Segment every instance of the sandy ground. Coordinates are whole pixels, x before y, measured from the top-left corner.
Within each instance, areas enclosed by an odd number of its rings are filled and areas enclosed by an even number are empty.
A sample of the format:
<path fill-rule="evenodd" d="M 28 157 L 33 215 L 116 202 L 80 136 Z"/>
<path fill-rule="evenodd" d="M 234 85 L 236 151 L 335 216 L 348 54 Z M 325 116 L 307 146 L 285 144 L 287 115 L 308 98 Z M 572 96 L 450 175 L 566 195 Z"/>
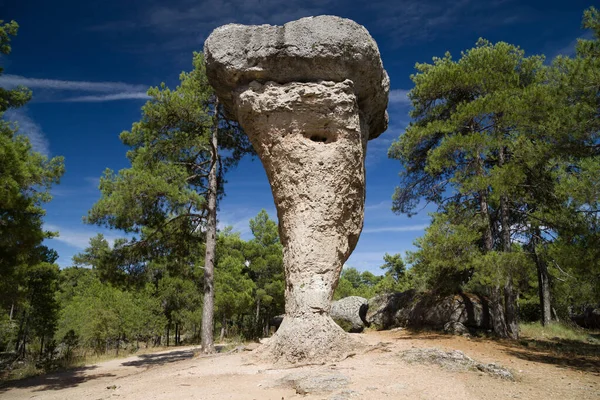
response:
<path fill-rule="evenodd" d="M 337 363 L 289 369 L 277 369 L 265 364 L 254 364 L 248 351 L 204 357 L 194 356 L 194 347 L 180 347 L 171 351 L 137 356 L 105 362 L 69 371 L 11 383 L 0 387 L 0 399 L 82 399 L 89 400 L 112 399 L 297 399 L 495 399 L 600 399 L 600 363 L 597 355 L 560 354 L 551 350 L 538 350 L 514 343 L 427 333 L 411 333 L 404 331 L 385 331 L 360 334 L 361 339 L 373 346 L 371 350 Z M 433 365 L 408 364 L 399 357 L 400 352 L 413 348 L 428 348 L 435 347 L 448 351 L 458 349 L 479 362 L 500 364 L 514 373 L 516 381 L 509 381 L 489 376 L 480 372 L 452 372 Z M 331 392 L 305 395 L 298 394 L 294 388 L 276 386 L 277 381 L 288 374 L 305 373 L 320 375 L 341 374 L 349 379 L 348 386 Z"/>

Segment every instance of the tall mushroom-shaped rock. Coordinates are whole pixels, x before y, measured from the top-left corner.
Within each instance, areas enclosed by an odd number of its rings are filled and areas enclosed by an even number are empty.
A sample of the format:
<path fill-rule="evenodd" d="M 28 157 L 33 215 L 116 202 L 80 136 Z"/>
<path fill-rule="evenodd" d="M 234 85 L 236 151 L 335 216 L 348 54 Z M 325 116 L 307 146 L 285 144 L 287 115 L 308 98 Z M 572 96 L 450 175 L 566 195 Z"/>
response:
<path fill-rule="evenodd" d="M 232 24 L 217 28 L 206 41 L 204 48 L 208 77 L 227 113 L 241 124 L 265 167 L 278 213 L 280 238 L 284 248 L 286 316 L 278 331 L 261 351 L 277 362 L 300 363 L 343 358 L 355 349 L 357 342 L 334 323 L 329 314 L 331 300 L 343 266 L 356 245 L 363 225 L 365 192 L 365 158 L 367 141 L 380 135 L 387 127 L 387 108 L 389 80 L 383 67 L 377 45 L 364 27 L 350 20 L 331 16 L 321 16 L 300 19 L 281 26 L 248 26 Z"/>

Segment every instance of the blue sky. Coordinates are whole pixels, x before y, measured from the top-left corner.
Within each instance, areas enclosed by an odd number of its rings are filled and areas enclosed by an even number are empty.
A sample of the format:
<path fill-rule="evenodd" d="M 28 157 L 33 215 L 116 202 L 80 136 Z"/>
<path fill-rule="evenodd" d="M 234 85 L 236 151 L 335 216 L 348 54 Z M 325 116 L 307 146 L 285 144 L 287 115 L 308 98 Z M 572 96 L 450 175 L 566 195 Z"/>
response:
<path fill-rule="evenodd" d="M 0 79 L 0 85 L 6 88 L 21 84 L 33 89 L 33 100 L 27 107 L 8 113 L 7 118 L 19 121 L 22 132 L 30 137 L 36 149 L 52 156 L 65 156 L 66 172 L 61 183 L 53 189 L 54 200 L 47 205 L 46 227 L 60 232 L 61 237 L 47 242 L 60 254 L 59 265 L 71 266 L 71 257 L 85 248 L 89 238 L 101 231 L 111 240 L 121 233 L 83 224 L 82 217 L 99 197 L 98 180 L 105 168 L 117 170 L 128 166 L 125 156 L 126 149 L 117 136 L 139 118 L 147 87 L 164 83 L 175 87 L 180 71 L 191 69 L 191 52 L 202 49 L 204 40 L 215 27 L 232 22 L 247 24 L 280 24 L 305 16 L 331 14 L 352 19 L 365 26 L 378 43 L 383 61 L 391 80 L 390 107 L 390 128 L 380 138 L 369 142 L 367 161 L 367 199 L 364 229 L 358 245 L 347 265 L 378 273 L 384 253 L 405 253 L 430 221 L 426 210 L 411 218 L 391 213 L 391 196 L 398 181 L 399 163 L 386 158 L 387 148 L 404 130 L 409 121 L 406 93 L 412 86 L 409 78 L 416 62 L 426 62 L 449 51 L 455 56 L 474 45 L 478 37 L 518 44 L 529 54 L 546 54 L 549 58 L 573 52 L 576 38 L 583 35 L 580 26 L 582 11 L 596 2 L 589 0 L 529 0 L 465 0 L 443 1 L 413 0 L 376 0 L 365 2 L 334 0 L 259 0 L 165 1 L 143 0 L 98 1 L 0 0 L 0 18 L 17 21 L 22 27 L 13 42 L 13 54 L 0 58 L 5 73 Z M 267 179 L 260 162 L 247 159 L 228 175 L 227 195 L 220 207 L 220 225 L 232 225 L 246 238 L 251 238 L 247 221 L 264 208 L 275 218 L 275 210 Z"/>

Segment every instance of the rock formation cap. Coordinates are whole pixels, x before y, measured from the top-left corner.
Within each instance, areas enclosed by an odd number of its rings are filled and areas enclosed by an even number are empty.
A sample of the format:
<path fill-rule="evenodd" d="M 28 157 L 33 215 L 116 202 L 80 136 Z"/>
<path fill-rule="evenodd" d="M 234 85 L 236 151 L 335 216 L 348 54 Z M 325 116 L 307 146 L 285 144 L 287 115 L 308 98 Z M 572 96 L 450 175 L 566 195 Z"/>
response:
<path fill-rule="evenodd" d="M 254 81 L 264 83 L 271 81 L 282 84 L 293 82 L 343 81 L 347 79 L 352 80 L 359 107 L 369 127 L 369 139 L 374 139 L 387 129 L 387 109 L 389 89 L 389 78 L 383 67 L 377 44 L 364 27 L 351 20 L 333 16 L 306 17 L 281 26 L 228 24 L 215 29 L 205 42 L 204 51 L 207 67 L 207 76 L 229 117 L 236 118 L 232 95 L 235 90 Z"/>

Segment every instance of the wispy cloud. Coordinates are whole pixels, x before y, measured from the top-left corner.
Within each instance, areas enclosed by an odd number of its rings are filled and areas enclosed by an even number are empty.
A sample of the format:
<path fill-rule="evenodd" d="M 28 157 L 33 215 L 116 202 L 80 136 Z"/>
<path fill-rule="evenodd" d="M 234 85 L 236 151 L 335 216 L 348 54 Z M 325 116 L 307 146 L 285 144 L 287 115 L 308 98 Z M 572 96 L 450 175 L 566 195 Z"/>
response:
<path fill-rule="evenodd" d="M 552 52 L 549 54 L 553 54 L 553 56 L 547 60 L 548 62 L 560 55 L 567 56 L 571 57 L 575 55 L 576 49 L 577 44 L 580 39 L 587 40 L 591 40 L 593 37 L 593 32 L 589 31 L 584 33 L 579 37 L 572 40 L 567 44 Z"/>
<path fill-rule="evenodd" d="M 392 104 L 406 105 L 410 105 L 411 103 L 410 99 L 408 98 L 408 94 L 409 90 L 399 89 L 395 89 L 390 91 L 389 96 L 389 102 Z"/>
<path fill-rule="evenodd" d="M 365 234 L 375 233 L 404 232 L 424 231 L 428 226 L 427 224 L 420 224 L 416 225 L 398 226 L 385 227 L 367 228 L 363 229 L 362 233 Z"/>
<path fill-rule="evenodd" d="M 155 1 L 146 1 L 132 19 L 110 21 L 88 28 L 93 32 L 98 32 L 104 35 L 118 35 L 126 32 L 131 35 L 143 35 L 151 38 L 151 46 L 132 46 L 124 50 L 137 53 L 141 52 L 154 53 L 158 51 L 163 52 L 187 52 L 189 57 L 189 51 L 201 48 L 204 40 L 211 31 L 217 27 L 229 23 L 258 24 L 282 24 L 303 17 L 324 14 L 339 2 L 338 0 L 289 0 L 285 2 L 278 0 L 216 0 L 210 3 L 203 1 L 175 0 L 167 4 Z M 124 43 L 124 48 L 130 45 Z"/>
<path fill-rule="evenodd" d="M 473 0 L 456 0 L 451 2 L 435 1 L 399 0 L 395 1 L 379 0 L 373 0 L 369 4 L 377 16 L 372 30 L 387 37 L 392 45 L 399 46 L 432 40 L 441 35 L 456 31 L 456 27 L 460 25 L 462 32 L 466 29 L 488 29 L 517 22 L 526 12 L 527 7 L 516 4 L 516 0 L 492 0 L 484 2 Z"/>
<path fill-rule="evenodd" d="M 8 89 L 12 89 L 18 86 L 24 86 L 33 90 L 34 94 L 34 100 L 48 101 L 53 102 L 102 102 L 122 100 L 144 100 L 148 99 L 146 92 L 148 85 L 132 84 L 121 82 L 108 82 L 76 81 L 34 78 L 8 74 L 0 76 L 0 86 Z M 65 96 L 62 92 L 67 92 L 69 93 L 78 92 L 79 95 L 74 97 Z"/>
<path fill-rule="evenodd" d="M 386 252 L 392 254 L 399 252 L 395 250 L 389 250 L 387 251 L 355 251 L 350 257 L 344 266 L 344 268 L 352 267 L 357 269 L 360 271 L 369 271 L 375 274 L 382 274 L 380 266 L 384 264 L 383 257 Z"/>
<path fill-rule="evenodd" d="M 79 228 L 69 228 L 51 224 L 45 224 L 43 229 L 50 231 L 59 232 L 59 236 L 52 239 L 63 243 L 80 250 L 83 250 L 89 246 L 90 238 L 95 236 L 99 233 L 103 233 L 104 237 L 109 243 L 112 246 L 115 240 L 124 236 L 120 236 L 112 234 L 107 234 L 103 232 L 97 232 L 91 229 Z"/>
<path fill-rule="evenodd" d="M 67 98 L 61 101 L 66 102 L 102 102 L 120 100 L 139 99 L 146 100 L 150 98 L 146 92 L 126 92 L 124 93 L 119 93 L 103 95 L 91 95 Z"/>
<path fill-rule="evenodd" d="M 26 109 L 21 108 L 19 109 L 10 109 L 5 112 L 4 117 L 5 120 L 13 122 L 18 126 L 18 133 L 27 136 L 34 150 L 46 156 L 50 155 L 48 139 L 39 124 L 36 123 L 28 114 Z"/>
<path fill-rule="evenodd" d="M 49 89 L 75 91 L 104 92 L 125 92 L 146 90 L 148 86 L 144 85 L 131 84 L 120 82 L 102 82 L 80 81 L 57 80 L 51 79 L 28 78 L 23 76 L 7 74 L 0 76 L 0 86 L 10 89 L 20 86 L 25 86 L 32 89 Z"/>
<path fill-rule="evenodd" d="M 252 236 L 249 224 L 250 219 L 255 218 L 260 211 L 260 208 L 233 207 L 222 210 L 218 215 L 218 223 L 217 228 L 222 229 L 226 227 L 231 226 L 234 232 L 239 232 L 244 240 L 250 240 L 254 236 Z M 265 209 L 269 216 L 269 218 L 277 222 L 277 215 L 274 208 Z"/>

